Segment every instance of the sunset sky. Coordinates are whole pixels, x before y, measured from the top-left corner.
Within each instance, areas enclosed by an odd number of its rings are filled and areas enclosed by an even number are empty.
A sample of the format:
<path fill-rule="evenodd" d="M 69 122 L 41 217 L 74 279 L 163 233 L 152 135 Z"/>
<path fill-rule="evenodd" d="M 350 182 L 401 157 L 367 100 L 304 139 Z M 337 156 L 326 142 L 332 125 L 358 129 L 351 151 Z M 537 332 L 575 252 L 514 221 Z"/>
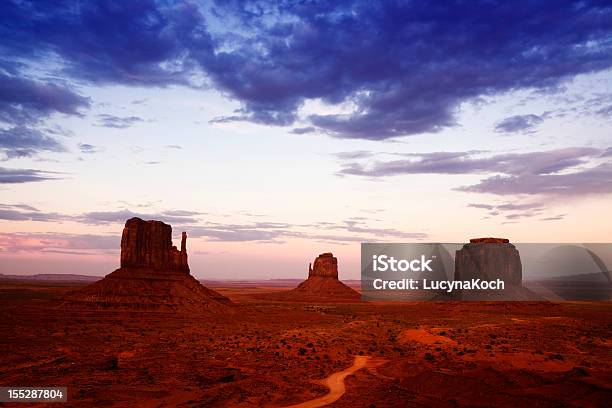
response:
<path fill-rule="evenodd" d="M 259 1 L 253 2 L 73 1 L 2 1 L 0 9 L 0 274 L 68 273 L 103 276 L 118 266 L 120 235 L 126 219 L 135 216 L 171 223 L 177 244 L 180 231 L 187 231 L 192 274 L 205 279 L 302 278 L 318 253 L 331 251 L 339 258 L 340 278 L 358 278 L 360 242 L 462 242 L 477 236 L 501 236 L 516 242 L 611 242 L 612 233 L 612 8 L 603 1 L 516 2 L 475 1 L 438 4 L 426 1 L 394 2 Z"/>

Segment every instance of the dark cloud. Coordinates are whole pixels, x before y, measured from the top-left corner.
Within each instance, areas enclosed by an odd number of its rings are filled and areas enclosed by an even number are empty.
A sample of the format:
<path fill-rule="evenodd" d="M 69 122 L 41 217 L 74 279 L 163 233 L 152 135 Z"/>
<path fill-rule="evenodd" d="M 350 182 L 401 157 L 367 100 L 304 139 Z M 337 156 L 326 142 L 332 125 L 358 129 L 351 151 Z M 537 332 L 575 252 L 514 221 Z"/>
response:
<path fill-rule="evenodd" d="M 43 118 L 55 113 L 61 113 L 71 115 L 79 115 L 79 109 L 90 107 L 89 99 L 79 95 L 66 87 L 55 83 L 39 81 L 5 74 L 0 70 L 0 121 L 18 126 L 23 126 L 37 124 Z"/>
<path fill-rule="evenodd" d="M 242 112 L 225 120 L 235 119 L 282 125 L 295 121 L 297 110 L 307 98 L 319 98 L 327 103 L 350 102 L 356 106 L 355 112 L 345 114 L 313 115 L 308 118 L 313 126 L 339 137 L 379 140 L 396 136 L 438 131 L 455 124 L 456 111 L 463 101 L 520 88 L 552 88 L 565 78 L 610 67 L 612 58 L 609 48 L 611 10 L 604 3 L 568 1 L 562 3 L 538 2 L 523 3 L 519 6 L 492 1 L 453 2 L 433 5 L 429 2 L 383 2 L 351 1 L 310 4 L 283 2 L 217 2 L 219 16 L 231 15 L 240 21 L 244 33 L 231 36 L 227 49 L 213 57 L 202 58 L 201 64 L 217 85 L 244 104 Z"/>
<path fill-rule="evenodd" d="M 495 131 L 505 133 L 528 132 L 532 132 L 537 126 L 543 122 L 543 118 L 544 117 L 532 114 L 526 115 L 518 115 L 509 117 L 502 120 L 495 125 Z"/>
<path fill-rule="evenodd" d="M 57 152 L 65 151 L 64 146 L 53 137 L 47 135 L 36 129 L 23 126 L 16 126 L 6 129 L 0 129 L 0 151 L 4 154 L 7 159 L 22 157 L 30 157 L 42 151 Z"/>
<path fill-rule="evenodd" d="M 59 56 L 64 64 L 63 70 L 66 75 L 100 84 L 115 83 L 130 85 L 163 85 L 186 83 L 191 70 L 185 57 L 189 48 L 202 52 L 210 46 L 201 15 L 193 5 L 183 2 L 173 5 L 165 1 L 156 2 L 151 0 L 87 2 L 76 3 L 70 0 L 59 0 L 52 3 L 42 2 L 1 2 L 0 15 L 3 22 L 1 30 L 4 54 L 34 60 L 43 60 L 51 55 Z"/>
<path fill-rule="evenodd" d="M 80 115 L 79 110 L 89 107 L 89 99 L 79 95 L 63 85 L 50 82 L 44 82 L 7 74 L 0 69 L 0 122 L 9 126 L 0 130 L 0 152 L 4 154 L 6 159 L 22 157 L 30 157 L 41 152 L 60 152 L 65 150 L 62 144 L 53 136 L 58 133 L 53 129 L 42 127 L 43 120 L 56 113 L 71 115 Z"/>
<path fill-rule="evenodd" d="M 299 119 L 309 121 L 298 133 L 310 128 L 342 138 L 381 139 L 441 130 L 455 124 L 457 111 L 463 102 L 518 89 L 554 89 L 563 81 L 580 74 L 600 71 L 612 67 L 611 34 L 612 8 L 606 2 L 573 0 L 514 4 L 500 1 L 445 2 L 433 4 L 427 1 L 397 2 L 372 2 L 363 0 L 324 2 L 219 1 L 202 5 L 151 0 L 88 2 L 61 0 L 54 2 L 3 1 L 0 7 L 1 67 L 14 78 L 20 76 L 22 60 L 32 65 L 54 59 L 65 77 L 95 84 L 118 84 L 142 86 L 165 86 L 175 84 L 200 86 L 197 79 L 203 77 L 219 90 L 242 103 L 242 108 L 219 121 L 246 120 L 265 124 L 292 125 Z M 331 104 L 348 103 L 356 108 L 347 114 L 320 114 L 298 119 L 298 109 L 310 98 Z M 73 112 L 76 94 L 53 88 L 55 110 Z M 33 106 L 19 113 L 27 117 L 39 107 Z"/>
<path fill-rule="evenodd" d="M 31 182 L 35 182 L 59 179 L 56 175 L 57 173 L 50 172 L 32 169 L 12 169 L 0 167 L 0 184 L 15 184 Z"/>
<path fill-rule="evenodd" d="M 97 116 L 99 117 L 98 126 L 121 129 L 127 128 L 139 122 L 143 122 L 143 119 L 135 116 L 122 117 L 106 114 L 101 114 Z"/>

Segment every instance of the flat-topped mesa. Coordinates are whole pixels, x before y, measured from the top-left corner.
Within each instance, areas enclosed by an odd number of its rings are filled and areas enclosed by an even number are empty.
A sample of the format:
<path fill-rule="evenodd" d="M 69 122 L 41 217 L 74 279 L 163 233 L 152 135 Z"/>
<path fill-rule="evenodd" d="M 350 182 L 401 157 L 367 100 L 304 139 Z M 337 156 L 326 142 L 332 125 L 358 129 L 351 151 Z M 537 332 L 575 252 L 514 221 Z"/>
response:
<path fill-rule="evenodd" d="M 519 252 L 514 245 L 510 244 L 508 239 L 500 238 L 479 238 L 475 239 L 471 239 L 470 243 L 463 245 L 462 249 L 456 251 L 454 280 L 469 280 L 473 279 L 490 280 L 500 279 L 504 280 L 506 286 L 508 285 L 520 287 L 522 284 L 522 266 Z"/>
<path fill-rule="evenodd" d="M 309 278 L 314 276 L 331 278 L 338 279 L 338 262 L 336 257 L 334 257 L 332 253 L 322 253 L 315 259 L 314 264 L 309 264 Z"/>
<path fill-rule="evenodd" d="M 483 237 L 485 238 L 476 238 L 470 239 L 470 243 L 495 243 L 500 244 L 505 243 L 509 243 L 509 239 L 503 238 Z"/>
<path fill-rule="evenodd" d="M 135 217 L 128 220 L 125 225 L 122 236 L 121 245 L 121 268 L 146 268 L 158 270 L 174 270 L 183 271 L 189 274 L 189 269 L 186 248 L 186 233 L 182 232 L 181 248 L 180 252 L 172 243 L 172 230 L 171 226 L 160 221 L 145 221 L 139 218 Z"/>

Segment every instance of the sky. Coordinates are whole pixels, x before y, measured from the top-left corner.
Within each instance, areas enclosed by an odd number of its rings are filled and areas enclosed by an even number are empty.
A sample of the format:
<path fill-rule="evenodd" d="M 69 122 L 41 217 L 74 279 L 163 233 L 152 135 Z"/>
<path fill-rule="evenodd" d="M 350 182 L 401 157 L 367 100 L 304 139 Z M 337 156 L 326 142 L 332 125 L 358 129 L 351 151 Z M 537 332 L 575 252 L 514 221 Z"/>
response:
<path fill-rule="evenodd" d="M 612 242 L 612 7 L 606 1 L 504 2 L 499 1 L 404 2 L 250 1 L 172 2 L 148 0 L 122 1 L 6 1 L 0 7 L 0 274 L 72 273 L 103 276 L 118 267 L 120 237 L 124 222 L 134 216 L 171 223 L 176 243 L 181 231 L 187 231 L 191 273 L 203 279 L 248 279 L 303 278 L 317 254 L 330 251 L 338 257 L 340 278 L 358 279 L 361 242 L 464 242 L 475 236 L 500 236 L 515 242 Z"/>

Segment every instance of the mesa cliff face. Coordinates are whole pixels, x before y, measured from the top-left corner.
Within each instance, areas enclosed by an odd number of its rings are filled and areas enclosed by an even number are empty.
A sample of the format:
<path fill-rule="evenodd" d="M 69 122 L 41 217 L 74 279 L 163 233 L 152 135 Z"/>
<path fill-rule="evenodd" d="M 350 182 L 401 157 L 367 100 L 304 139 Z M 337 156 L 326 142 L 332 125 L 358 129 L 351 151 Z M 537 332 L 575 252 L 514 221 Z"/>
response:
<path fill-rule="evenodd" d="M 172 243 L 172 230 L 171 226 L 160 221 L 145 221 L 139 218 L 134 217 L 127 221 L 123 230 L 121 245 L 121 267 L 130 268 L 148 268 L 156 270 L 172 270 L 183 271 L 189 274 L 186 246 L 186 233 L 182 232 L 181 248 L 180 252 Z"/>
<path fill-rule="evenodd" d="M 460 250 L 456 250 L 454 280 L 462 281 L 476 279 L 487 281 L 501 279 L 504 283 L 504 290 L 484 290 L 480 291 L 472 290 L 457 291 L 455 298 L 467 300 L 536 300 L 540 298 L 532 292 L 522 286 L 522 266 L 519 251 L 506 238 L 487 238 L 470 239 L 470 243 L 464 245 Z"/>
<path fill-rule="evenodd" d="M 336 257 L 334 257 L 332 253 L 323 253 L 316 258 L 314 262 L 314 267 L 309 263 L 309 278 L 314 276 L 334 278 L 334 279 L 338 279 L 338 262 Z"/>
<path fill-rule="evenodd" d="M 63 307 L 74 309 L 83 308 L 87 309 L 166 312 L 226 312 L 232 301 L 220 294 L 204 286 L 191 275 L 187 260 L 186 233 L 182 232 L 181 251 L 172 245 L 172 226 L 159 221 L 146 221 L 133 217 L 126 222 L 121 241 L 121 267 L 108 275 L 103 279 L 75 292 L 68 294 L 64 300 Z"/>
<path fill-rule="evenodd" d="M 520 286 L 522 282 L 522 266 L 519 252 L 514 245 L 510 244 L 508 239 L 492 238 L 482 238 L 478 239 L 471 239 L 469 243 L 464 245 L 461 250 L 456 251 L 454 280 L 466 280 L 475 279 L 489 280 L 502 279 L 506 285 Z"/>

